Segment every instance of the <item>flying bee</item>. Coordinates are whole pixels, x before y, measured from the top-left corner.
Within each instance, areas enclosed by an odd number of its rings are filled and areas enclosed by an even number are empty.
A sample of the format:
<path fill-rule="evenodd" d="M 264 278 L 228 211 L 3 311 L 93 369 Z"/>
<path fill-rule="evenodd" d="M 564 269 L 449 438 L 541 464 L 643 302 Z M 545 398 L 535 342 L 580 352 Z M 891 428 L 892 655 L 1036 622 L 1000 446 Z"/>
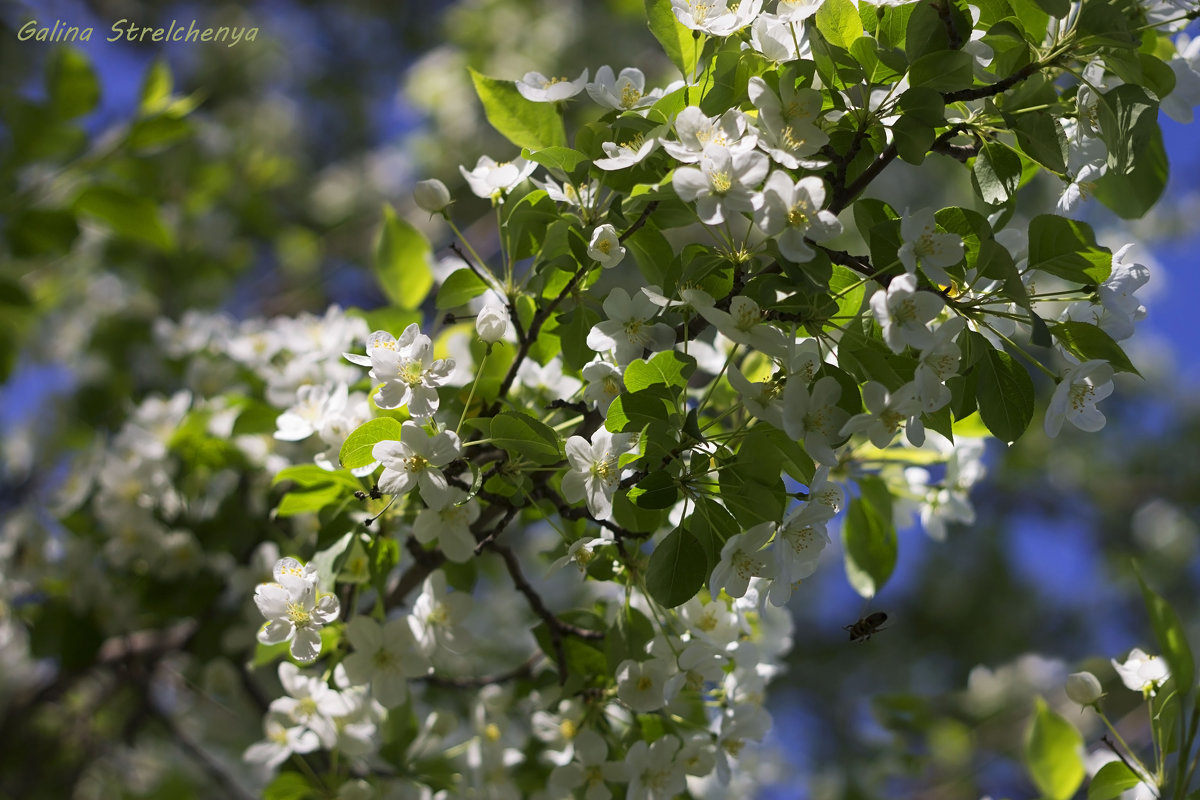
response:
<path fill-rule="evenodd" d="M 888 615 L 883 612 L 874 612 L 861 618 L 854 623 L 843 627 L 850 635 L 850 642 L 863 642 L 870 639 L 873 635 L 887 628 L 882 627 L 887 622 Z"/>

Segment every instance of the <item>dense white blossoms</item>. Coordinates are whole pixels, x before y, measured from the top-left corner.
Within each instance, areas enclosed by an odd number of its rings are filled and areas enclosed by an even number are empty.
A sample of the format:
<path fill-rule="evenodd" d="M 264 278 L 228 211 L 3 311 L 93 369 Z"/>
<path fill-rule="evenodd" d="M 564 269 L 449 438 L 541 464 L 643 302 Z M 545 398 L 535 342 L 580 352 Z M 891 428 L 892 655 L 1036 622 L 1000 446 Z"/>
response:
<path fill-rule="evenodd" d="M 641 70 L 631 67 L 622 69 L 615 77 L 611 67 L 604 65 L 597 70 L 593 82 L 587 84 L 586 89 L 591 98 L 597 103 L 608 108 L 620 110 L 631 110 L 650 106 L 664 95 L 662 89 L 645 90 L 645 76 Z"/>
<path fill-rule="evenodd" d="M 727 0 L 671 0 L 672 9 L 679 22 L 690 29 L 714 36 L 727 36 L 750 24 L 762 9 L 763 0 L 744 0 L 730 7 Z"/>
<path fill-rule="evenodd" d="M 698 167 L 681 167 L 673 173 L 672 182 L 676 192 L 684 202 L 696 202 L 697 217 L 707 225 L 718 225 L 737 212 L 754 212 L 762 203 L 762 193 L 756 189 L 767 175 L 769 164 L 767 156 L 755 150 L 736 152 L 720 147 L 708 147 L 701 155 Z"/>
<path fill-rule="evenodd" d="M 299 661 L 314 661 L 321 651 L 320 629 L 337 618 L 340 613 L 340 605 L 336 595 L 320 593 L 317 584 L 318 576 L 315 566 L 311 564 L 303 565 L 296 559 L 288 557 L 277 562 L 273 571 L 275 582 L 260 584 L 256 589 L 254 599 L 259 610 L 267 621 L 258 632 L 258 641 L 266 646 L 290 642 L 290 653 Z"/>
<path fill-rule="evenodd" d="M 420 650 L 411 628 L 409 618 L 405 616 L 396 617 L 382 625 L 372 618 L 361 615 L 351 620 L 346 627 L 346 637 L 355 651 L 345 658 L 344 665 L 348 679 L 352 685 L 370 684 L 373 696 L 385 707 L 390 708 L 403 704 L 408 696 L 408 679 L 424 675 L 429 670 L 429 661 Z"/>
<path fill-rule="evenodd" d="M 775 534 L 775 526 L 769 522 L 764 522 L 729 538 L 722 547 L 719 562 L 711 574 L 709 584 L 710 592 L 715 595 L 722 590 L 731 597 L 739 598 L 745 595 L 751 579 L 757 577 L 774 578 L 778 568 L 777 563 L 764 548 Z"/>

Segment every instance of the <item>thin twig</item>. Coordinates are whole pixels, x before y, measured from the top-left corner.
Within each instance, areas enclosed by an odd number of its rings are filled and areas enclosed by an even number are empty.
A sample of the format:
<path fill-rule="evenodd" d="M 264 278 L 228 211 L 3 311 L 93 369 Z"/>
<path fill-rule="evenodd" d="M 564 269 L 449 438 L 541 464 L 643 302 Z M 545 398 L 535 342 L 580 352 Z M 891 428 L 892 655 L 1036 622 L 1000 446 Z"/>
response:
<path fill-rule="evenodd" d="M 544 659 L 544 655 L 539 651 L 530 656 L 526 661 L 510 670 L 496 674 L 473 677 L 457 677 L 440 675 L 433 673 L 414 679 L 434 686 L 458 689 L 473 689 L 533 676 L 534 667 Z"/>

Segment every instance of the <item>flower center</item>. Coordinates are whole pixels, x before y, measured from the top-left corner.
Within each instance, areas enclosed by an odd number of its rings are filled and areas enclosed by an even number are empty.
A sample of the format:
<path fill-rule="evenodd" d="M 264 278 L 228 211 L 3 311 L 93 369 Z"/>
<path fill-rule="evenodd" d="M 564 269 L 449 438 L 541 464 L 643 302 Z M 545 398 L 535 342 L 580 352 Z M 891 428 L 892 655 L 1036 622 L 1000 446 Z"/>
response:
<path fill-rule="evenodd" d="M 400 380 L 409 385 L 415 385 L 421 383 L 423 376 L 423 369 L 421 364 L 416 361 L 406 361 L 398 367 L 398 376 Z"/>
<path fill-rule="evenodd" d="M 420 472 L 426 469 L 430 466 L 430 462 L 423 456 L 419 454 L 415 454 L 402 460 L 407 471 L 414 473 Z"/>
<path fill-rule="evenodd" d="M 641 99 L 643 95 L 638 89 L 631 84 L 626 83 L 622 89 L 620 103 L 622 108 L 627 109 L 631 109 L 635 107 Z"/>
<path fill-rule="evenodd" d="M 791 226 L 803 229 L 808 229 L 810 222 L 809 212 L 812 210 L 806 201 L 800 200 L 795 203 L 788 211 L 787 216 L 788 221 Z"/>
<path fill-rule="evenodd" d="M 725 194 L 731 189 L 732 183 L 731 177 L 729 172 L 725 170 L 710 173 L 709 178 L 712 189 L 715 194 Z"/>
<path fill-rule="evenodd" d="M 289 602 L 286 607 L 286 617 L 298 628 L 306 626 L 311 620 L 311 614 L 300 602 Z"/>

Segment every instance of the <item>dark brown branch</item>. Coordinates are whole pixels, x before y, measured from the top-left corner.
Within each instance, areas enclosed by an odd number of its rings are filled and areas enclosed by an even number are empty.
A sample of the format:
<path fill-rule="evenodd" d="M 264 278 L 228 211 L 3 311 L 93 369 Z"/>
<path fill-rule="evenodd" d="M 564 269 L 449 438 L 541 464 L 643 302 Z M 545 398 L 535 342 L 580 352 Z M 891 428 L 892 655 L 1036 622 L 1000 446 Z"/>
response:
<path fill-rule="evenodd" d="M 659 205 L 659 200 L 648 203 L 637 220 L 618 237 L 618 241 L 623 244 L 630 236 L 643 226 Z"/>
<path fill-rule="evenodd" d="M 1000 94 L 1048 66 L 1052 63 L 1032 62 L 1013 74 L 992 84 L 985 86 L 968 88 L 945 93 L 941 95 L 946 103 L 982 99 Z"/>
<path fill-rule="evenodd" d="M 543 620 L 547 627 L 559 672 L 559 685 L 565 685 L 568 675 L 568 670 L 563 642 L 563 638 L 568 635 L 590 640 L 600 640 L 604 638 L 604 633 L 574 625 L 561 620 L 548 609 L 540 596 L 524 576 L 515 553 L 509 548 L 493 541 L 487 546 L 502 558 L 517 590 L 523 594 L 534 613 Z"/>

